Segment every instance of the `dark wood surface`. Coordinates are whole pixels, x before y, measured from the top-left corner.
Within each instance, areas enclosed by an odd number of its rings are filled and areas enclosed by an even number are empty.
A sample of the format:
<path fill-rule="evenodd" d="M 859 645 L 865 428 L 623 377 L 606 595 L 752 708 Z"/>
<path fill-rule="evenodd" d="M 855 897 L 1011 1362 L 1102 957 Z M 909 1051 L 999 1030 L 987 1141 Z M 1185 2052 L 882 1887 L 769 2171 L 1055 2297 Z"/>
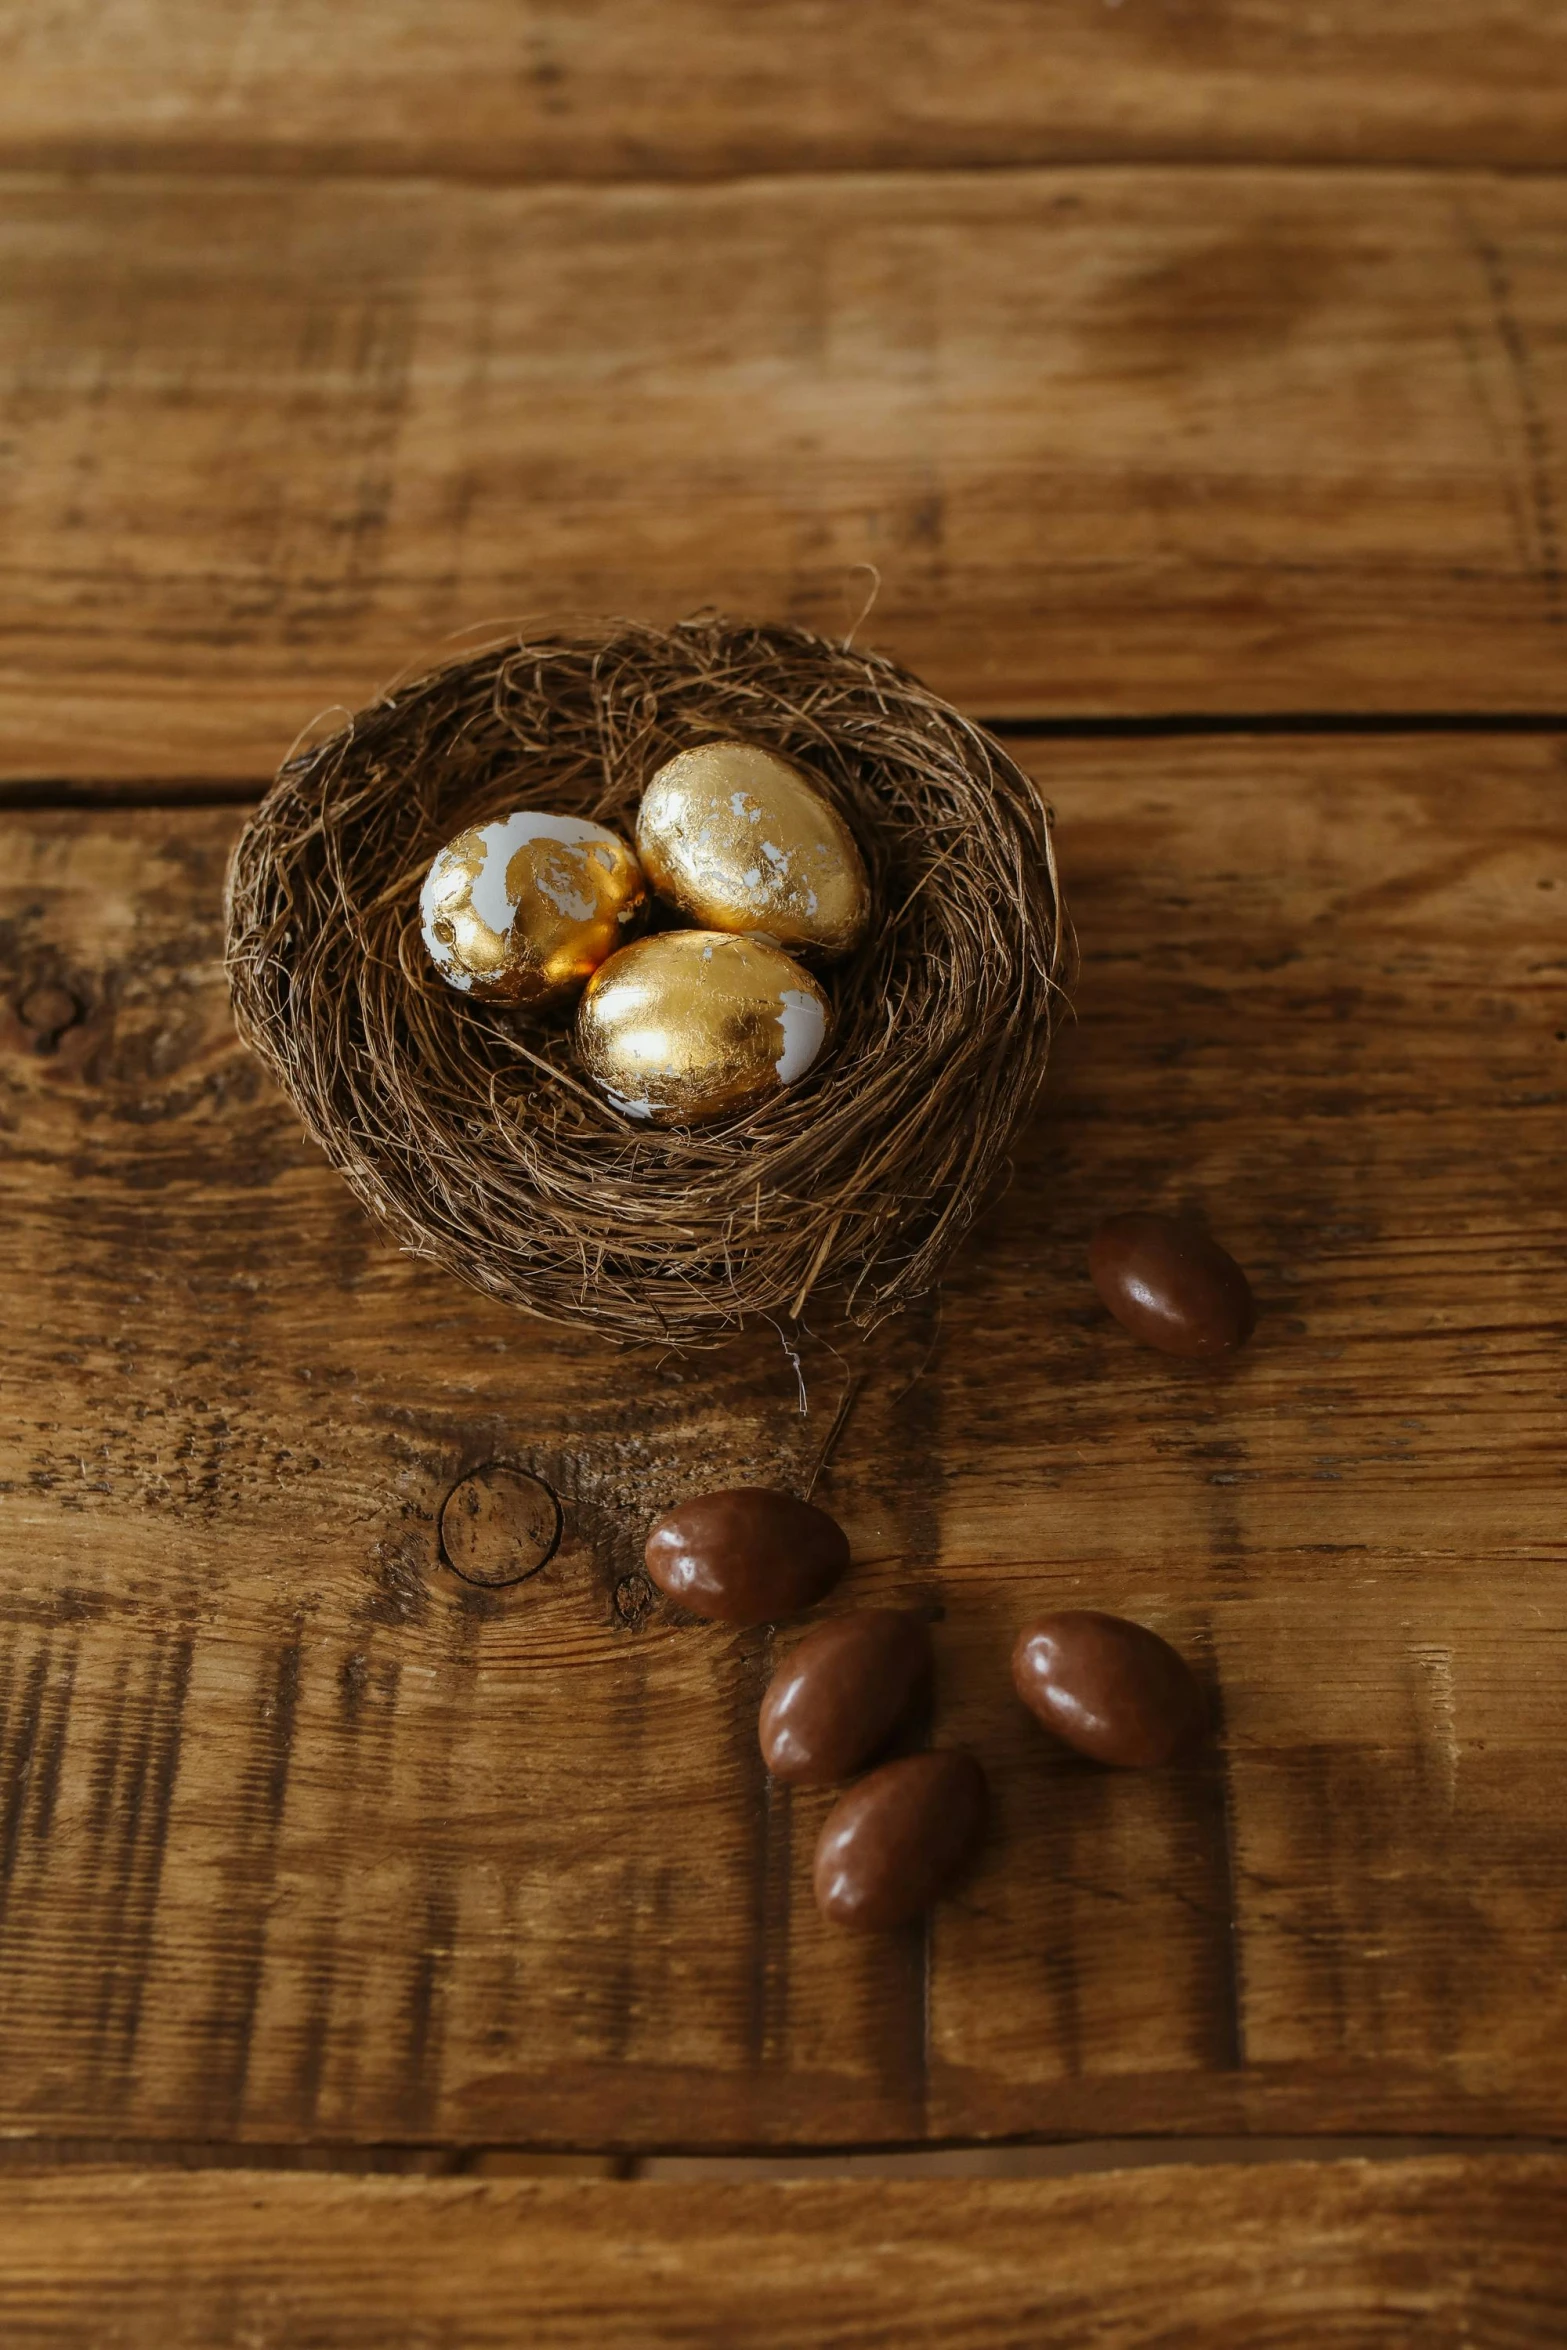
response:
<path fill-rule="evenodd" d="M 0 2265 L 0 2335 L 10 2344 L 820 2342 L 1548 2344 L 1565 2329 L 1561 2164 L 1508 2151 L 1567 2131 L 1567 1547 L 1562 1530 L 1567 839 L 1563 818 L 1567 11 L 1192 0 L 755 10 L 708 0 L 542 5 L 48 0 L 0 28 Z M 219 968 L 221 871 L 241 813 L 299 729 L 474 630 L 590 608 L 662 618 L 705 602 L 842 629 L 859 629 L 997 723 L 1055 800 L 1084 976 L 1013 1185 L 932 1308 L 845 1358 L 811 1337 L 795 1370 L 766 1334 L 692 1363 L 623 1356 L 509 1318 L 387 1248 L 233 1040 Z M 851 1531 L 857 1563 L 835 1606 L 901 1599 L 931 1611 L 941 1660 L 934 1734 L 974 1745 L 994 1777 L 997 1830 L 972 1880 L 922 1934 L 854 1944 L 822 1927 L 807 1896 L 818 1797 L 768 1793 L 752 1736 L 758 1693 L 789 1638 L 678 1623 L 637 1574 L 654 1509 L 719 1478 L 809 1479 L 851 1376 L 855 1396 L 818 1489 Z M 1219 1728 L 1205 1759 L 1161 1778 L 1106 1777 L 1052 1754 L 1008 1694 L 1005 1650 L 1022 1615 L 1072 1601 L 1143 1616 L 1195 1657 Z M 1257 1341 L 1217 1377 L 1135 1351 L 1086 1283 L 1086 1237 L 1108 1205 L 1201 1211 L 1254 1273 Z M 1008 2144 L 1140 2138 L 1157 2168 L 1074 2180 L 665 2186 L 439 2177 L 468 2167 Z M 442 1561 L 442 1502 L 496 1459 L 537 1473 L 563 1500 L 563 1544 L 528 1582 L 479 1592 Z M 1453 2159 L 1204 2167 L 1204 2148 L 1342 2135 L 1465 2140 Z"/>
<path fill-rule="evenodd" d="M 1492 0 L 1481 14 L 1455 0 L 1400 0 L 1372 9 L 1344 0 L 1090 0 L 861 0 L 844 9 L 794 0 L 575 0 L 566 8 L 540 0 L 357 0 L 349 7 L 294 0 L 215 6 L 208 0 L 32 0 L 0 29 L 0 159 L 35 165 L 423 173 L 508 179 L 679 178 L 802 170 L 974 166 L 1070 160 L 1240 160 L 1557 167 L 1567 146 L 1567 16 L 1558 0 Z"/>
<path fill-rule="evenodd" d="M 232 1039 L 218 964 L 218 896 L 234 811 L 27 812 L 7 820 L 8 996 L 63 985 L 85 1009 L 46 1054 L 17 1029 L 6 1054 L 6 1906 L 0 1943 L 0 2125 L 52 2133 L 697 2147 L 1160 2130 L 1559 2130 L 1567 2115 L 1558 1955 L 1567 1926 L 1567 1564 L 1560 1525 L 1561 1123 L 1567 1080 L 1558 742 L 1432 740 L 1020 746 L 1054 798 L 1084 959 L 1078 1014 L 1010 1194 L 953 1274 L 941 1314 L 888 1330 L 853 1366 L 866 1382 L 819 1490 L 851 1530 L 858 1566 L 833 1605 L 909 1600 L 940 1611 L 938 1736 L 974 1745 L 994 1775 L 998 1832 L 970 1888 L 921 1935 L 863 1944 L 823 1928 L 807 1894 L 819 1797 L 766 1790 L 753 1716 L 778 1640 L 669 1618 L 636 1575 L 646 1523 L 683 1490 L 808 1475 L 846 1374 L 824 1345 L 805 1350 L 811 1415 L 771 1334 L 681 1366 L 516 1322 L 381 1242 Z M 1207 1764 L 1154 1778 L 1112 1777 L 1053 1758 L 1006 1687 L 1010 1637 L 1032 1610 L 1099 1603 L 1152 1621 L 1199 1660 L 1224 1728 Z M 1087 1285 L 1086 1238 L 1105 1205 L 1196 1203 L 1254 1272 L 1263 1320 L 1248 1354 L 1215 1376 L 1133 1348 Z M 549 1567 L 504 1594 L 475 1592 L 440 1563 L 438 1512 L 459 1477 L 492 1457 L 537 1469 L 567 1502 L 567 1537 Z"/>
<path fill-rule="evenodd" d="M 1556 710 L 1562 705 L 1567 193 L 1555 178 L 1254 169 L 853 175 L 707 187 L 527 188 L 424 181 L 59 176 L 8 181 L 0 224 L 0 409 L 12 484 L 0 594 L 2 772 L 17 778 L 263 777 L 319 711 L 361 702 L 404 665 L 430 662 L 453 630 L 606 610 L 670 619 L 707 602 L 846 630 L 881 584 L 864 632 L 982 715 Z"/>
<path fill-rule="evenodd" d="M 232 2341 L 252 2350 L 384 2350 L 389 2343 L 495 2350 L 524 2341 L 625 2350 L 794 2350 L 805 2341 L 843 2350 L 1036 2350 L 1255 2350 L 1258 2343 L 1377 2350 L 1555 2350 L 1567 2310 L 1558 2250 L 1567 2161 L 1547 2157 L 1143 2172 L 1059 2182 L 659 2187 L 64 2171 L 8 2183 L 0 2214 L 0 2321 L 9 2350 L 60 2350 L 63 2345 L 201 2350 Z"/>

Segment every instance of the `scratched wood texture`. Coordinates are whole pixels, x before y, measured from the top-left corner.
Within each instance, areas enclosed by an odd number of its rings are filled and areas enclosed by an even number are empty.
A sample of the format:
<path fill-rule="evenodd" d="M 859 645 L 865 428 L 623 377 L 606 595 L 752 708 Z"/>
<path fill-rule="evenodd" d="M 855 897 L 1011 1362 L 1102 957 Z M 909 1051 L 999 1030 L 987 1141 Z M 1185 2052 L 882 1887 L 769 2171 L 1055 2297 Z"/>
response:
<path fill-rule="evenodd" d="M 88 2339 L 100 2350 L 199 2350 L 239 2341 L 249 2350 L 383 2350 L 400 2343 L 496 2350 L 523 2340 L 563 2345 L 790 2350 L 807 2341 L 843 2350 L 1037 2350 L 1256 2350 L 1259 2344 L 1399 2350 L 1556 2350 L 1567 2322 L 1567 2269 L 1559 2239 L 1567 2160 L 1548 2157 L 1121 2173 L 1034 2184 L 654 2188 L 223 2176 L 81 2170 L 10 2182 L 0 2210 L 0 2318 L 9 2350 L 53 2350 Z"/>
<path fill-rule="evenodd" d="M 0 1238 L 0 2130 L 60 2137 L 722 2148 L 1024 2135 L 1296 2130 L 1556 2132 L 1567 2126 L 1567 1556 L 1560 1511 L 1567 978 L 1560 738 L 1020 743 L 1052 797 L 1085 959 L 1079 1010 L 1009 1195 L 966 1253 L 945 1300 L 849 1359 L 866 1382 L 819 1490 L 850 1530 L 857 1564 L 833 1606 L 907 1600 L 938 1617 L 937 1738 L 972 1743 L 993 1775 L 997 1831 L 975 1876 L 923 1934 L 856 1942 L 820 1924 L 807 1889 L 820 1796 L 767 1792 L 753 1740 L 758 1694 L 791 1635 L 700 1627 L 651 1605 L 637 1550 L 654 1510 L 699 1484 L 807 1475 L 846 1374 L 824 1342 L 804 1350 L 810 1416 L 771 1333 L 682 1365 L 533 1327 L 390 1252 L 232 1039 L 218 965 L 218 895 L 234 810 L 15 811 L 3 818 Z M 1208 1760 L 1162 1776 L 1107 1776 L 1054 1755 L 1007 1693 L 1009 1638 L 1029 1611 L 1075 1600 L 1148 1619 L 1196 1659 L 1223 1724 Z M 1086 1237 L 1106 1206 L 1195 1203 L 1253 1271 L 1263 1315 L 1253 1347 L 1217 1375 L 1138 1351 L 1100 1309 L 1085 1276 Z M 461 1473 L 497 1457 L 537 1470 L 564 1498 L 566 1540 L 539 1575 L 501 1594 L 467 1588 L 439 1560 L 437 1513 Z M 40 1051 L 41 989 L 82 1008 Z"/>
<path fill-rule="evenodd" d="M 518 187 L 415 181 L 13 175 L 0 214 L 0 431 L 7 453 L 0 602 L 0 761 L 13 779 L 264 776 L 319 709 L 357 703 L 458 625 L 612 609 L 668 618 L 707 602 L 844 629 L 881 575 L 873 636 L 980 713 L 1553 710 L 1562 700 L 1567 194 L 1560 179 L 1471 173 L 1152 169 L 823 176 L 718 186 Z"/>
<path fill-rule="evenodd" d="M 1455 0 L 1407 0 L 1370 10 L 1349 0 L 1093 0 L 861 0 L 851 9 L 798 0 L 578 0 L 568 9 L 539 0 L 367 0 L 327 9 L 317 0 L 32 0 L 0 21 L 0 158 L 45 163 L 457 173 L 528 178 L 689 176 L 825 168 L 939 166 L 1125 158 L 1559 164 L 1567 150 L 1567 16 L 1558 0 L 1489 0 L 1482 16 Z"/>

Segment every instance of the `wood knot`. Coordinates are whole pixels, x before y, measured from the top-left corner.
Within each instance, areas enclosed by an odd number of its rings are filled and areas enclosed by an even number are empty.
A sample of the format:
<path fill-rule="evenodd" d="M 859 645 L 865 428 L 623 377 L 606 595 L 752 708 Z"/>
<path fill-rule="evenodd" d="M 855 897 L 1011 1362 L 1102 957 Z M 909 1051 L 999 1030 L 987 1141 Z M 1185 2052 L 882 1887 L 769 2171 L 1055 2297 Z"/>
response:
<path fill-rule="evenodd" d="M 538 1571 L 553 1556 L 562 1532 L 562 1514 L 556 1496 L 544 1482 L 525 1470 L 502 1463 L 489 1463 L 471 1472 L 449 1492 L 440 1514 L 440 1542 L 444 1560 L 461 1579 L 480 1588 L 493 1589 L 517 1583 Z"/>
<path fill-rule="evenodd" d="M 638 1570 L 626 1576 L 616 1584 L 613 1597 L 616 1616 L 624 1624 L 633 1629 L 640 1627 L 652 1608 L 654 1595 L 650 1579 Z"/>
<path fill-rule="evenodd" d="M 16 1004 L 17 1018 L 38 1051 L 49 1051 L 63 1032 L 74 1025 L 81 1017 L 81 1005 L 70 991 L 55 982 L 43 982 L 29 989 Z"/>

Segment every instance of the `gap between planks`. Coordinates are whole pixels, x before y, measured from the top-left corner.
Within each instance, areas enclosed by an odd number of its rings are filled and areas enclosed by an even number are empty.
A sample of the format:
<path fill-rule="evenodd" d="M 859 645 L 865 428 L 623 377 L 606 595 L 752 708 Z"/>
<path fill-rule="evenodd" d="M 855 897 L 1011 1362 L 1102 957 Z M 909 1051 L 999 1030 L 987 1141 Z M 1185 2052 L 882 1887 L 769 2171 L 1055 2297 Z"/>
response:
<path fill-rule="evenodd" d="M 981 715 L 973 722 L 1000 739 L 1096 742 L 1250 738 L 1386 738 L 1454 735 L 1547 737 L 1567 733 L 1567 712 L 1442 712 L 1358 713 L 1310 711 L 1255 713 L 1175 713 L 1128 716 L 1037 717 Z M 242 778 L 154 778 L 98 782 L 79 778 L 0 779 L 0 813 L 85 809 L 142 809 L 255 805 L 269 788 L 271 777 Z"/>
<path fill-rule="evenodd" d="M 952 2141 L 919 2147 L 629 2155 L 499 2144 L 202 2141 L 98 2138 L 0 2138 L 0 2176 L 65 2166 L 473 2178 L 580 2177 L 646 2183 L 731 2183 L 789 2179 L 1066 2178 L 1145 2168 L 1353 2161 L 1391 2162 L 1459 2156 L 1507 2158 L 1559 2153 L 1567 2141 L 1553 2136 L 1449 2135 L 1142 2137 L 1047 2141 Z"/>
<path fill-rule="evenodd" d="M 1211 153 L 1198 141 L 1145 149 L 1019 151 L 999 156 L 962 153 L 930 160 L 877 157 L 826 164 L 775 159 L 760 168 L 679 170 L 555 168 L 540 176 L 505 165 L 357 160 L 325 147 L 252 148 L 219 154 L 196 143 L 149 149 L 131 141 L 96 140 L 56 145 L 0 144 L 0 176 L 25 180 L 113 178 L 153 183 L 239 186 L 302 182 L 354 188 L 432 187 L 550 196 L 599 190 L 656 195 L 813 183 L 997 178 L 1049 171 L 1106 176 L 1148 171 L 1254 174 L 1260 170 L 1316 176 L 1397 179 L 1466 174 L 1499 180 L 1549 181 L 1567 177 L 1567 169 L 1537 159 L 1455 158 L 1436 150 L 1380 156 L 1261 152 Z"/>

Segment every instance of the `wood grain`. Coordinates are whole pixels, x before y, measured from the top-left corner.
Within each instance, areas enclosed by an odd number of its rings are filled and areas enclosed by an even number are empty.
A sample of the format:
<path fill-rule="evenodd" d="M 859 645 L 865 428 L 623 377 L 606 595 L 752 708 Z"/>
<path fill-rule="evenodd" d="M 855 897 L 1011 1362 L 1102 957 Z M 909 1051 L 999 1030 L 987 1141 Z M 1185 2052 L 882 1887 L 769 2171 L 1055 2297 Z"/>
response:
<path fill-rule="evenodd" d="M 437 2342 L 458 2350 L 528 2344 L 790 2350 L 807 2341 L 842 2350 L 1035 2350 L 1219 2350 L 1344 2345 L 1346 2350 L 1547 2350 L 1567 2324 L 1567 2268 L 1559 2233 L 1567 2160 L 1546 2156 L 1126 2172 L 1067 2182 L 689 2188 L 78 2171 L 9 2178 L 0 2216 L 0 2316 L 9 2350 L 199 2350 L 240 2341 L 250 2350 L 382 2350 Z"/>
<path fill-rule="evenodd" d="M 998 1829 L 975 1878 L 923 1935 L 860 1943 L 828 1932 L 809 1905 L 810 1848 L 825 1797 L 767 1792 L 753 1740 L 758 1695 L 789 1634 L 736 1634 L 666 1614 L 636 1571 L 646 1521 L 682 1491 L 809 1474 L 846 1372 L 822 1342 L 804 1349 L 811 1417 L 771 1333 L 688 1364 L 612 1353 L 508 1317 L 385 1247 L 231 1038 L 218 967 L 217 899 L 233 811 L 28 812 L 4 818 L 0 1270 L 0 2129 L 46 2135 L 620 2147 L 907 2143 L 966 2136 L 1281 2130 L 1561 2131 L 1567 2111 L 1561 1940 L 1567 1928 L 1567 1556 L 1560 1515 L 1567 976 L 1558 740 L 1433 740 L 1025 746 L 1060 809 L 1063 864 L 1086 955 L 1079 1014 L 1011 1191 L 950 1282 L 943 1314 L 893 1328 L 849 1364 L 865 1382 L 819 1491 L 849 1527 L 858 1565 L 833 1604 L 924 1603 L 939 1613 L 939 1738 L 972 1743 L 993 1775 Z M 1160 1777 L 1105 1776 L 1052 1754 L 1008 1693 L 1006 1650 L 1023 1614 L 1070 1599 L 1144 1617 L 1199 1662 L 1224 1724 L 1207 1762 Z M 1083 1253 L 1105 1206 L 1195 1201 L 1254 1273 L 1264 1318 L 1246 1357 L 1218 1376 L 1138 1352 L 1097 1306 Z M 537 1473 L 563 1498 L 566 1536 L 546 1567 L 508 1591 L 474 1590 L 440 1563 L 438 1513 L 465 1472 L 500 1458 Z M 44 1051 L 13 1008 L 47 986 L 83 1008 Z"/>
<path fill-rule="evenodd" d="M 764 171 L 1168 159 L 1558 165 L 1567 149 L 1567 18 L 1557 0 L 1491 0 L 1481 22 L 1457 0 L 1410 0 L 1376 11 L 1333 0 L 1303 10 L 1284 0 L 1166 0 L 1166 5 L 1080 6 L 1069 0 L 869 0 L 832 10 L 806 0 L 578 0 L 568 9 L 534 0 L 382 0 L 345 7 L 295 0 L 214 7 L 201 0 L 34 0 L 0 29 L 0 156 L 28 163 L 463 173 L 529 178 L 680 177 Z"/>
<path fill-rule="evenodd" d="M 323 708 L 362 701 L 396 670 L 446 650 L 453 629 L 611 609 L 662 619 L 707 603 L 846 629 L 881 577 L 870 635 L 971 707 L 994 714 L 1555 709 L 1562 699 L 1567 184 L 1554 180 L 1230 170 L 815 178 L 704 188 L 515 190 L 441 184 L 77 178 L 9 181 L 0 236 L 0 430 L 6 445 L 0 682 L 5 774 L 21 778 L 262 776 Z"/>

